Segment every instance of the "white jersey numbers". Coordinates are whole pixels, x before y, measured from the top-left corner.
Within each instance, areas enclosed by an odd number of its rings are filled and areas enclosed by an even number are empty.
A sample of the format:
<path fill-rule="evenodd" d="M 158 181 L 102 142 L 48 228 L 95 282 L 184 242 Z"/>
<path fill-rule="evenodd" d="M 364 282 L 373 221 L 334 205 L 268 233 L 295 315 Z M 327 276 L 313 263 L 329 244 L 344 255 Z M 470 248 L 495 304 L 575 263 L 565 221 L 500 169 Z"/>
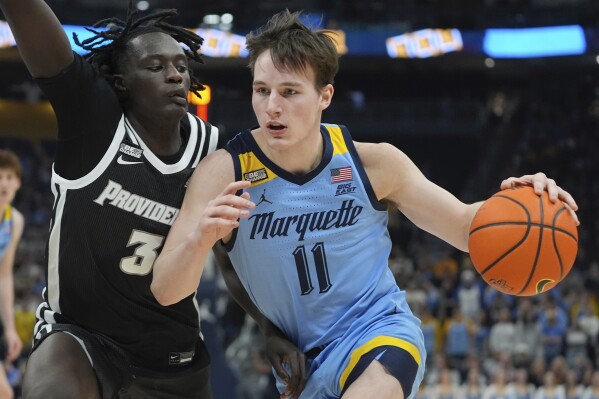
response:
<path fill-rule="evenodd" d="M 132 256 L 122 258 L 120 262 L 120 268 L 124 273 L 143 276 L 149 274 L 152 270 L 154 262 L 158 254 L 157 250 L 162 244 L 164 240 L 163 236 L 152 234 L 137 230 L 133 230 L 126 247 L 137 246 Z"/>

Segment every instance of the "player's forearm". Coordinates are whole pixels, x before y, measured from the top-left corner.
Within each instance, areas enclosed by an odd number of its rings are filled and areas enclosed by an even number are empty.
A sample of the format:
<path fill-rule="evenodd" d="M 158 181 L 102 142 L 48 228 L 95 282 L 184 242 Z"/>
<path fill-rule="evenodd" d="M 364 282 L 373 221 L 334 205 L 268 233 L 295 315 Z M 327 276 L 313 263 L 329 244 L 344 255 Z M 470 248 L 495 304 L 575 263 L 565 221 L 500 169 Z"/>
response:
<path fill-rule="evenodd" d="M 197 290 L 204 266 L 212 247 L 210 244 L 202 243 L 197 238 L 191 237 L 169 251 L 163 251 L 156 260 L 154 266 L 153 277 L 151 285 L 151 290 L 157 301 L 164 306 L 172 305 L 193 294 Z"/>
<path fill-rule="evenodd" d="M 272 322 L 261 313 L 248 294 L 233 266 L 223 246 L 217 244 L 214 248 L 215 258 L 220 270 L 228 290 L 233 299 L 254 319 L 264 335 L 272 334 L 280 331 Z"/>
<path fill-rule="evenodd" d="M 0 277 L 0 318 L 2 321 L 3 325 L 6 330 L 11 330 L 15 328 L 14 319 L 14 288 L 12 275 L 9 277 Z"/>
<path fill-rule="evenodd" d="M 0 0 L 0 7 L 9 25 L 17 43 L 21 56 L 33 77 L 49 77 L 54 76 L 68 66 L 73 60 L 73 54 L 70 43 L 60 23 L 46 2 L 41 0 Z"/>

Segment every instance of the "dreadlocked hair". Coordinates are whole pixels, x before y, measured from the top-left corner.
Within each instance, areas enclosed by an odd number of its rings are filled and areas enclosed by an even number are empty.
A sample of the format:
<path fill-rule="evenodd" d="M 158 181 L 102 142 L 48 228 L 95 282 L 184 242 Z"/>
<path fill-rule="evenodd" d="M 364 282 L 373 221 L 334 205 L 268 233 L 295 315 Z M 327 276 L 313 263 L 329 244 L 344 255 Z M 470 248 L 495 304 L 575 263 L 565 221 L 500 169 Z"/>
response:
<path fill-rule="evenodd" d="M 141 11 L 133 8 L 133 1 L 129 0 L 127 16 L 125 21 L 113 17 L 101 20 L 95 23 L 92 28 L 84 28 L 95 35 L 80 42 L 77 33 L 73 33 L 75 44 L 89 52 L 83 57 L 98 69 L 110 83 L 114 84 L 114 77 L 121 59 L 125 51 L 127 43 L 134 38 L 144 33 L 157 32 L 165 33 L 184 45 L 184 52 L 188 60 L 203 64 L 200 49 L 203 42 L 203 38 L 182 27 L 170 24 L 164 20 L 179 14 L 175 9 L 163 10 L 144 15 Z M 190 91 L 199 96 L 204 87 L 194 75 L 191 67 L 189 70 L 191 81 Z"/>

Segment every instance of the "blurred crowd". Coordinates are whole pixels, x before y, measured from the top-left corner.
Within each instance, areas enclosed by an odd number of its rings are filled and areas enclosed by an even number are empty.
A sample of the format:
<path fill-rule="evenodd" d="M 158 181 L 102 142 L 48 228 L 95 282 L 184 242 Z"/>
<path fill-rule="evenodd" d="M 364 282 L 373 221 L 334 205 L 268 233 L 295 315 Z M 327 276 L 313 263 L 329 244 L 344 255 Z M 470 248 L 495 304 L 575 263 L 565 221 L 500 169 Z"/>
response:
<path fill-rule="evenodd" d="M 594 154 L 599 145 L 599 90 L 589 89 L 590 85 L 553 86 L 538 84 L 523 90 L 499 88 L 489 96 L 484 135 L 480 140 L 480 164 L 467 176 L 459 197 L 465 201 L 483 198 L 498 190 L 502 177 L 543 170 L 574 195 L 580 207 L 580 244 L 578 258 L 571 272 L 561 284 L 547 293 L 532 297 L 515 297 L 502 294 L 485 284 L 473 269 L 468 256 L 421 232 L 397 212 L 391 212 L 390 234 L 394 243 L 390 265 L 413 310 L 421 319 L 428 352 L 426 377 L 419 394 L 422 399 L 489 399 L 493 398 L 526 399 L 599 399 L 599 186 L 595 175 L 599 168 L 599 158 Z M 225 399 L 264 399 L 278 397 L 260 335 L 255 325 L 229 296 L 218 272 L 214 267 L 208 267 L 199 288 L 203 331 L 212 356 L 215 397 Z M 25 216 L 27 223 L 15 265 L 15 314 L 18 331 L 25 345 L 22 357 L 9 367 L 9 378 L 17 393 L 30 345 L 36 310 L 44 283 L 45 242 L 53 198 L 50 187 L 51 164 L 54 150 L 52 142 L 0 137 L 0 147 L 14 149 L 23 162 L 23 184 L 14 204 Z"/>

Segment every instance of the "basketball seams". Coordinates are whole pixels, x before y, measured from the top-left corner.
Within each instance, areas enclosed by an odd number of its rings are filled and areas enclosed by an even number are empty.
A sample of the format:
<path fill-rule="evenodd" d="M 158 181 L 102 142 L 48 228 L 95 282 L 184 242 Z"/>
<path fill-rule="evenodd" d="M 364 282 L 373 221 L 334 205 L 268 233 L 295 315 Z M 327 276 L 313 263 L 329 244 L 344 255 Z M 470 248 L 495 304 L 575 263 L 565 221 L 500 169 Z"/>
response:
<path fill-rule="evenodd" d="M 549 229 L 556 233 L 561 233 L 572 238 L 575 242 L 579 242 L 575 235 L 564 229 L 556 226 L 531 222 L 496 222 L 479 226 L 474 229 L 469 233 L 472 235 L 480 230 L 484 230 L 486 228 L 501 226 L 506 226 L 513 225 L 537 227 L 544 229 Z M 561 209 L 565 211 L 565 208 Z"/>
<path fill-rule="evenodd" d="M 537 245 L 537 249 L 532 267 L 528 278 L 526 282 L 520 291 L 515 294 L 519 295 L 527 289 L 537 268 L 539 258 L 543 241 L 543 237 L 544 229 L 540 227 L 539 232 L 538 241 Z M 539 195 L 538 202 L 539 200 L 540 224 L 544 226 L 544 206 L 542 198 Z"/>
<path fill-rule="evenodd" d="M 558 202 L 552 202 L 547 194 L 537 195 L 531 186 L 520 190 L 505 190 L 495 194 L 484 203 L 475 215 L 470 227 L 469 238 L 469 251 L 474 266 L 484 280 L 499 291 L 510 295 L 525 296 L 539 294 L 550 289 L 562 280 L 568 273 L 576 255 L 578 243 L 578 236 L 575 223 L 569 216 L 567 207 Z"/>
<path fill-rule="evenodd" d="M 521 244 L 525 242 L 530 232 L 531 228 L 529 225 L 522 239 L 513 246 L 513 247 L 506 251 L 498 258 L 483 270 L 479 274 L 483 275 L 490 270 L 497 264 L 506 257 L 518 248 Z"/>
<path fill-rule="evenodd" d="M 560 268 L 560 281 L 563 277 L 563 272 L 564 270 L 563 265 L 563 261 L 557 245 L 556 237 L 555 232 L 553 232 L 552 237 L 553 246 L 558 259 L 558 263 Z M 566 209 L 565 207 L 561 209 L 554 215 L 553 221 L 553 225 L 554 227 L 556 223 L 558 218 L 561 214 Z"/>
<path fill-rule="evenodd" d="M 528 226 L 522 239 L 518 242 L 511 248 L 503 253 L 499 258 L 489 264 L 485 269 L 480 272 L 481 275 L 483 275 L 490 270 L 504 258 L 517 249 L 522 243 L 526 241 L 531 229 L 530 223 L 531 219 L 530 214 L 527 208 L 523 204 L 516 200 L 512 198 L 508 197 L 504 195 L 497 194 L 492 197 L 498 197 L 506 199 L 515 203 L 522 208 L 526 215 L 528 223 L 521 223 Z M 488 225 L 479 226 L 471 231 L 470 234 L 471 235 L 480 229 Z"/>

